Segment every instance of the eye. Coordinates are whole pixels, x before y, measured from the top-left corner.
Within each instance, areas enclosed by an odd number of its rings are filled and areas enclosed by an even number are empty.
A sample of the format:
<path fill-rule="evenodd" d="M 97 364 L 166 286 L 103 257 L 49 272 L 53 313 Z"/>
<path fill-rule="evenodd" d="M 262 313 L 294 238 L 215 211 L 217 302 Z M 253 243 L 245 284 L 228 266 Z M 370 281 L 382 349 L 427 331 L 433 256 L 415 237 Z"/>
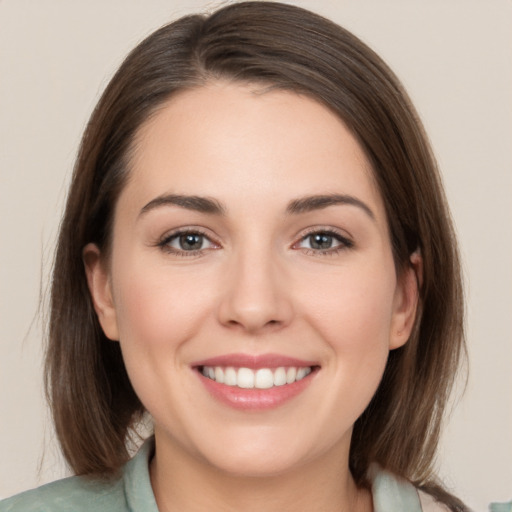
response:
<path fill-rule="evenodd" d="M 330 231 L 323 230 L 309 233 L 305 236 L 296 244 L 294 248 L 305 249 L 311 251 L 322 253 L 330 253 L 337 252 L 343 249 L 349 248 L 353 246 L 353 242 L 338 233 Z"/>
<path fill-rule="evenodd" d="M 182 231 L 171 234 L 165 238 L 158 244 L 167 251 L 177 254 L 182 254 L 186 253 L 190 254 L 194 254 L 204 250 L 215 248 L 218 247 L 205 234 L 195 231 Z"/>

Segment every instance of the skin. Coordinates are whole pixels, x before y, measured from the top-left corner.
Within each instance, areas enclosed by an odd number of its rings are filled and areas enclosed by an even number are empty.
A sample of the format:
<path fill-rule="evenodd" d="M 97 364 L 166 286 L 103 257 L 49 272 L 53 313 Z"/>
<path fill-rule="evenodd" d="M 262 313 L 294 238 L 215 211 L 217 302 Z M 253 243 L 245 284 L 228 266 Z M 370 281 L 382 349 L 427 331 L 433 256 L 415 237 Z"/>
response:
<path fill-rule="evenodd" d="M 347 466 L 353 424 L 366 407 L 380 382 L 389 351 L 407 342 L 416 312 L 418 256 L 401 277 L 396 275 L 384 207 L 369 164 L 357 141 L 337 116 L 312 99 L 291 92 L 262 90 L 256 86 L 216 82 L 175 95 L 138 132 L 129 180 L 116 204 L 111 255 L 107 262 L 94 244 L 85 247 L 84 258 L 91 294 L 102 326 L 108 338 L 119 341 L 132 385 L 155 422 L 156 454 L 151 464 L 151 480 L 160 511 L 224 510 L 371 511 L 372 505 L 369 491 L 356 488 Z M 191 365 L 199 360 L 231 353 L 258 354 L 275 353 L 319 363 L 305 391 L 279 407 L 262 411 L 241 411 L 211 398 Z M 154 200 L 170 194 L 209 197 L 222 205 L 223 214 L 198 211 Z M 305 196 L 335 194 L 356 198 L 361 204 L 337 204 L 290 213 L 289 203 Z M 204 234 L 201 250 L 180 254 L 179 238 L 168 240 L 178 227 Z M 310 231 L 337 233 L 326 250 L 311 245 Z"/>

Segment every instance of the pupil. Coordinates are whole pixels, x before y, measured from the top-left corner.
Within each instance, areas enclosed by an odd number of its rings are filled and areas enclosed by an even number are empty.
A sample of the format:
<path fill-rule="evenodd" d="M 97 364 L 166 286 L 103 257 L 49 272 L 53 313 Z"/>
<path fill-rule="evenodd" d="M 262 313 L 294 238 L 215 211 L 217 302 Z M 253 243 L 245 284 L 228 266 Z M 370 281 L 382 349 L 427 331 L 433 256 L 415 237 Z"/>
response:
<path fill-rule="evenodd" d="M 202 235 L 196 234 L 186 234 L 180 236 L 180 245 L 183 250 L 196 250 L 201 248 L 202 242 Z"/>
<path fill-rule="evenodd" d="M 315 249 L 327 249 L 331 248 L 332 244 L 332 236 L 325 234 L 313 234 L 310 239 L 311 247 Z"/>

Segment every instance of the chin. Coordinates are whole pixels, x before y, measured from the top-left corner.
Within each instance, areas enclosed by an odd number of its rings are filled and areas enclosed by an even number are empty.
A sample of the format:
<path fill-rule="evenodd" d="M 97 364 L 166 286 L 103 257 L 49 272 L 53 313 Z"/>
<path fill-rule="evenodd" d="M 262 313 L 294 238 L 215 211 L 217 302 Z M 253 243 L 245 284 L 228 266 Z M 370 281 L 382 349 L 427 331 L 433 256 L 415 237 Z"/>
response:
<path fill-rule="evenodd" d="M 223 458 L 223 460 L 211 460 L 210 463 L 219 471 L 229 476 L 237 478 L 270 478 L 286 474 L 305 464 L 301 457 L 295 457 L 283 454 L 267 453 L 258 453 L 257 456 L 245 454 L 238 454 L 233 457 Z"/>
<path fill-rule="evenodd" d="M 323 445 L 318 443 L 319 435 L 311 436 L 308 443 L 308 436 L 290 432 L 290 428 L 282 429 L 260 428 L 237 435 L 232 431 L 224 437 L 219 437 L 215 446 L 210 445 L 201 450 L 203 460 L 221 472 L 234 477 L 259 478 L 266 478 L 289 474 L 304 467 L 331 456 L 336 452 L 339 458 L 343 458 L 342 447 L 328 442 Z"/>

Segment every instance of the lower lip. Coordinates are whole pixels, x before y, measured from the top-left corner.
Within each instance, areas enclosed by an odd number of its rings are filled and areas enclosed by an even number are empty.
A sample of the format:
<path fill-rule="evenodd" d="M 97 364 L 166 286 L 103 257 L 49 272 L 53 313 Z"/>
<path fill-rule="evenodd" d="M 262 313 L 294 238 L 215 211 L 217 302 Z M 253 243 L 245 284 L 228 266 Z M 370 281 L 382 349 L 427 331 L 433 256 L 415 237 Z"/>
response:
<path fill-rule="evenodd" d="M 266 389 L 245 389 L 234 386 L 230 386 L 222 384 L 204 376 L 199 372 L 197 372 L 201 381 L 211 395 L 220 401 L 234 408 L 242 410 L 264 410 L 276 408 L 287 402 L 301 393 L 309 386 L 316 372 L 315 370 L 302 379 L 291 384 L 287 384 Z"/>

